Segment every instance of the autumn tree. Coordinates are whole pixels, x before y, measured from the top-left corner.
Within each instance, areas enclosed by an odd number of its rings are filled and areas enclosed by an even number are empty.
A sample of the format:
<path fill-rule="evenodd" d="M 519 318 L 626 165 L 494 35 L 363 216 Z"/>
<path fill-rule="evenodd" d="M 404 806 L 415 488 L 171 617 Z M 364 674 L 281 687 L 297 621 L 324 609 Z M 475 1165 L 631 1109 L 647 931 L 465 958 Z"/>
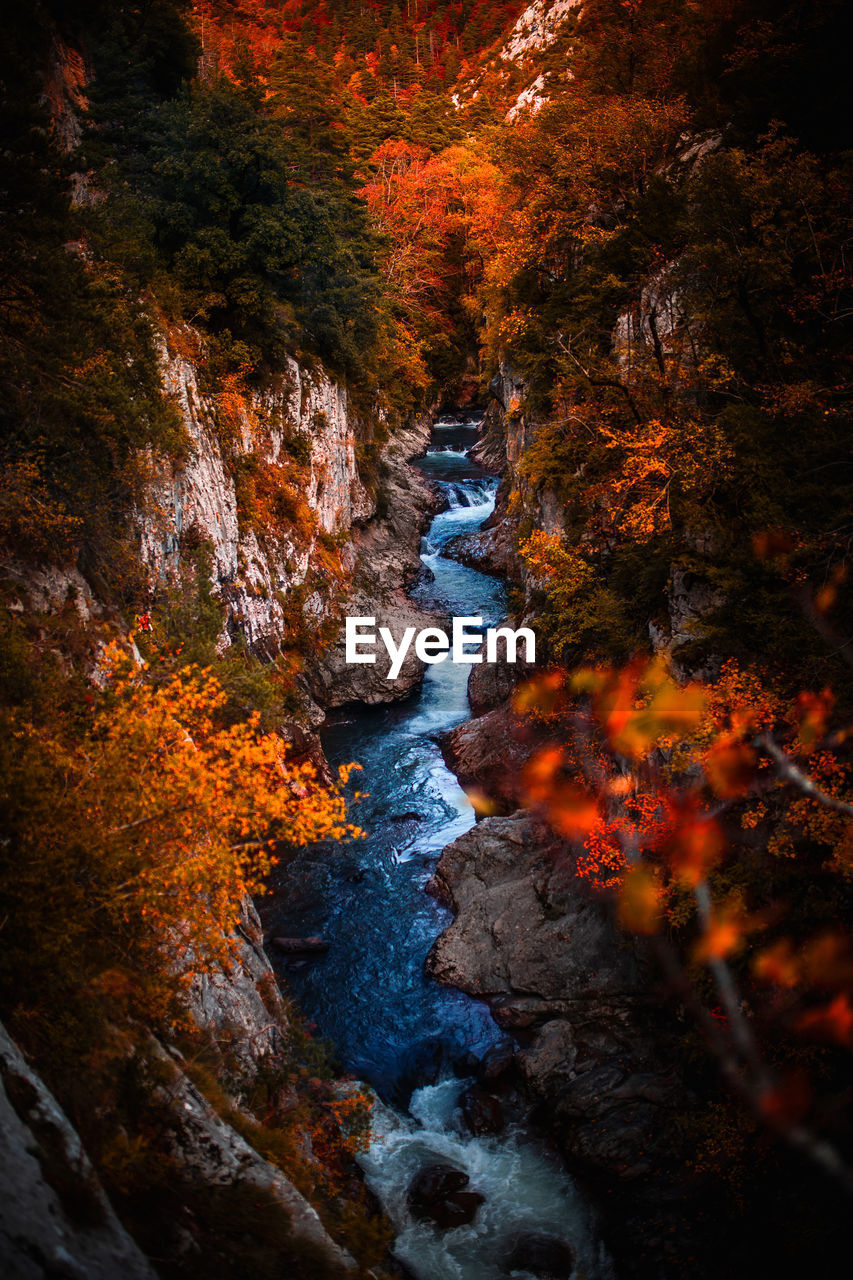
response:
<path fill-rule="evenodd" d="M 389 139 L 370 157 L 371 176 L 363 191 L 376 226 L 389 242 L 384 257 L 385 281 L 395 303 L 400 330 L 414 339 L 431 376 L 438 381 L 454 374 L 460 355 L 475 343 L 480 310 L 478 292 L 486 261 L 500 252 L 505 233 L 500 202 L 498 172 L 493 164 L 469 146 L 450 146 L 434 155 L 427 148 Z"/>
<path fill-rule="evenodd" d="M 26 710 L 4 712 L 4 831 L 2 893 L 8 912 L 3 964 L 8 1013 L 21 1004 L 30 1020 L 51 1015 L 61 991 L 80 1017 L 98 993 L 117 992 L 132 1009 L 157 1023 L 180 1017 L 178 996 L 185 980 L 214 964 L 228 964 L 231 935 L 245 895 L 261 893 L 269 866 L 288 848 L 320 839 L 339 839 L 355 834 L 338 791 L 320 782 L 312 764 L 296 759 L 278 732 L 261 732 L 257 711 L 235 724 L 222 721 L 227 695 L 211 669 L 186 668 L 160 679 L 156 670 L 139 669 L 113 649 L 106 653 L 103 691 L 94 698 L 89 722 L 82 733 L 65 732 L 63 724 L 28 720 Z"/>

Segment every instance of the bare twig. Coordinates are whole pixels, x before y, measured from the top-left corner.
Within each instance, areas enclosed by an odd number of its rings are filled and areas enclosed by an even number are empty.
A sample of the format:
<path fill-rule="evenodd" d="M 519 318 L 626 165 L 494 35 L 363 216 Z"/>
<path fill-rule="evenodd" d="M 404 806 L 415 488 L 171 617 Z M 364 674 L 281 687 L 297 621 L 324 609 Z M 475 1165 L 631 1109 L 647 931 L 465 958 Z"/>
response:
<path fill-rule="evenodd" d="M 762 751 L 774 761 L 780 777 L 794 786 L 799 790 L 825 807 L 849 817 L 853 818 L 853 804 L 830 795 L 821 788 L 793 762 L 769 734 L 761 734 L 752 741 L 757 750 Z"/>

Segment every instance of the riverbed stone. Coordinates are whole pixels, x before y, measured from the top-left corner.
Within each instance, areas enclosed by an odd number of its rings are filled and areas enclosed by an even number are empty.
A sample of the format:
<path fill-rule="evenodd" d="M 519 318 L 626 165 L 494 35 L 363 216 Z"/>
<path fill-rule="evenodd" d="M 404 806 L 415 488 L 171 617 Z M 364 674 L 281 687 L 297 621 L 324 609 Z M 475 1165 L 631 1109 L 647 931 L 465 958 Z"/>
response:
<path fill-rule="evenodd" d="M 569 1280 L 575 1269 L 574 1254 L 570 1245 L 555 1235 L 532 1233 L 517 1234 L 508 1248 L 505 1257 L 505 1270 L 508 1275 L 521 1271 L 534 1276 L 539 1280 Z"/>
<path fill-rule="evenodd" d="M 503 1081 L 510 1073 L 514 1064 L 516 1047 L 514 1041 L 506 1037 L 490 1048 L 483 1057 L 480 1067 L 480 1078 L 485 1082 L 492 1085 L 499 1081 Z"/>
<path fill-rule="evenodd" d="M 502 1103 L 494 1095 L 474 1086 L 463 1091 L 460 1101 L 463 1116 L 470 1131 L 477 1136 L 492 1135 L 502 1132 L 506 1124 Z"/>
<path fill-rule="evenodd" d="M 444 1229 L 451 1229 L 471 1222 L 484 1199 L 480 1193 L 468 1190 L 469 1178 L 468 1174 L 448 1164 L 436 1163 L 424 1167 L 413 1177 L 408 1190 L 408 1203 L 413 1216 L 420 1220 L 427 1220 Z"/>
<path fill-rule="evenodd" d="M 475 787 L 486 794 L 502 813 L 510 813 L 523 803 L 522 772 L 524 764 L 539 741 L 541 731 L 513 713 L 509 706 L 501 706 L 473 720 L 465 722 L 441 736 L 440 743 L 444 759 L 463 787 Z"/>

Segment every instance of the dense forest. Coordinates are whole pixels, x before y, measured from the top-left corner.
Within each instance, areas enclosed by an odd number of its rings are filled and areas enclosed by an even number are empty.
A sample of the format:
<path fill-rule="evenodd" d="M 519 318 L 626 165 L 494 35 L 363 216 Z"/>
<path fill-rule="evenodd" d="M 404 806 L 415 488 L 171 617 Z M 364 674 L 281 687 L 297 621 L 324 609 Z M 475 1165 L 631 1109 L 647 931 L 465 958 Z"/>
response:
<path fill-rule="evenodd" d="M 840 1238 L 853 1184 L 851 877 L 853 873 L 853 605 L 850 591 L 853 160 L 849 58 L 853 19 L 844 0 L 600 0 L 489 4 L 486 0 L 144 0 L 43 0 L 6 17 L 0 63 L 4 144 L 0 154 L 0 812 L 0 1014 L 29 1066 L 55 1097 L 91 1163 L 69 1175 L 42 1126 L 38 1161 L 74 1229 L 126 1231 L 141 1275 L 397 1275 L 390 1223 L 365 1186 L 355 1158 L 368 1142 L 370 1102 L 269 971 L 256 979 L 260 1034 L 280 1028 L 260 1066 L 203 1009 L 205 985 L 244 966 L 249 904 L 308 847 L 345 848 L 361 837 L 354 773 L 329 767 L 316 731 L 332 706 L 320 676 L 346 613 L 362 613 L 371 537 L 401 541 L 398 442 L 445 407 L 485 410 L 477 453 L 501 479 L 488 549 L 474 566 L 508 578 L 510 617 L 537 630 L 537 669 L 505 685 L 511 782 L 475 777 L 469 793 L 483 821 L 529 809 L 560 844 L 561 866 L 648 965 L 682 1091 L 667 1162 L 646 1172 L 620 1227 L 618 1172 L 585 1165 L 558 1124 L 563 1153 L 601 1202 L 619 1276 L 799 1274 Z M 169 1108 L 184 1087 L 270 1171 L 263 1185 L 211 1178 L 177 1156 Z M 276 1175 L 323 1221 L 301 1234 Z M 2 1075 L 18 1118 L 34 1104 L 7 1060 Z M 10 1275 L 57 1275 L 43 1259 Z M 397 608 L 412 573 L 387 586 Z"/>

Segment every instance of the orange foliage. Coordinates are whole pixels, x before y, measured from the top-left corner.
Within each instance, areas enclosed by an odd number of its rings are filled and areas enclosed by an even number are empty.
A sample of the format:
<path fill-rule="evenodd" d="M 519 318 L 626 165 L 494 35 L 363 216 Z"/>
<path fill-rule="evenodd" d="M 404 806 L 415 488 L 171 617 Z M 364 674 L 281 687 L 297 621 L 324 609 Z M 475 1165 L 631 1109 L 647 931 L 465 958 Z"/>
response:
<path fill-rule="evenodd" d="M 833 704 L 831 692 L 801 694 L 791 709 L 753 672 L 742 671 L 734 661 L 726 663 L 714 684 L 677 686 L 660 658 L 648 663 L 638 659 L 621 668 L 581 668 L 568 677 L 556 670 L 539 677 L 515 692 L 514 709 L 553 727 L 564 740 L 541 749 L 528 763 L 522 777 L 525 802 L 540 809 L 556 832 L 578 842 L 577 872 L 600 890 L 619 890 L 632 863 L 643 853 L 663 874 L 656 891 L 655 910 L 666 902 L 667 883 L 691 889 L 707 879 L 723 862 L 728 842 L 720 822 L 709 807 L 709 791 L 726 805 L 740 805 L 739 826 L 752 829 L 767 819 L 767 791 L 785 785 L 752 743 L 756 735 L 777 729 L 795 754 L 808 755 L 809 774 L 826 795 L 840 799 L 849 791 L 849 771 L 832 750 L 819 749 Z M 804 836 L 834 851 L 834 866 L 847 872 L 853 864 L 853 829 L 848 817 L 826 806 L 818 795 L 795 790 L 766 844 L 770 853 L 792 857 L 795 839 Z M 733 919 L 716 919 L 705 941 L 704 957 L 738 946 Z M 625 918 L 646 919 L 636 907 L 636 880 Z M 781 960 L 767 953 L 768 970 Z"/>
<path fill-rule="evenodd" d="M 645 935 L 656 933 L 660 927 L 662 912 L 662 892 L 660 883 L 652 869 L 645 865 L 639 864 L 629 869 L 623 880 L 619 901 L 618 919 L 623 928 L 630 932 Z"/>
<path fill-rule="evenodd" d="M 365 198 L 377 229 L 390 240 L 384 263 L 386 281 L 398 308 L 397 346 L 408 351 L 410 365 L 415 351 L 423 359 L 426 349 L 449 334 L 458 300 L 473 319 L 482 309 L 475 296 L 482 278 L 484 260 L 494 261 L 508 242 L 506 208 L 501 196 L 499 171 L 495 165 L 471 146 L 453 145 L 434 155 L 424 146 L 393 139 L 384 142 L 370 158 L 370 176 L 360 194 Z M 414 368 L 416 385 L 424 384 L 425 370 Z"/>
<path fill-rule="evenodd" d="M 227 697 L 213 672 L 189 667 L 155 684 L 114 646 L 107 653 L 108 684 L 88 735 L 71 754 L 44 730 L 21 729 L 39 737 L 44 754 L 65 772 L 68 796 L 78 829 L 85 832 L 93 913 L 102 928 L 125 938 L 125 959 L 142 968 L 167 969 L 183 978 L 229 958 L 229 937 L 245 895 L 261 893 L 277 847 L 360 834 L 346 821 L 343 797 L 319 781 L 313 764 L 295 759 L 279 734 L 261 732 L 257 712 L 247 722 L 223 727 L 218 717 Z M 50 845 L 49 832 L 40 833 L 45 847 Z"/>
<path fill-rule="evenodd" d="M 847 993 L 843 991 L 831 1001 L 829 1005 L 813 1009 L 801 1015 L 797 1023 L 798 1029 L 807 1035 L 815 1038 L 832 1040 L 845 1045 L 853 1045 L 853 1006 Z"/>
<path fill-rule="evenodd" d="M 807 1039 L 853 1049 L 853 945 L 842 929 L 827 929 L 805 938 L 782 935 L 756 947 L 753 935 L 778 926 L 792 910 L 767 873 L 768 855 L 810 859 L 810 865 L 849 875 L 853 866 L 853 824 L 850 817 L 850 768 L 837 752 L 850 733 L 828 729 L 835 701 L 831 691 L 804 691 L 788 706 L 757 673 L 727 662 L 714 684 L 677 686 L 660 660 L 636 660 L 621 668 L 581 668 L 570 675 L 549 671 L 515 692 L 514 710 L 552 728 L 555 737 L 529 760 L 523 773 L 524 801 L 538 810 L 556 833 L 571 841 L 576 875 L 613 899 L 620 927 L 638 936 L 661 935 L 658 945 L 689 982 L 693 964 L 707 966 L 722 1007 L 704 1010 L 706 1033 L 719 1050 L 742 1053 L 756 1071 L 754 1107 L 778 1131 L 800 1122 L 812 1104 L 810 1085 L 801 1071 L 780 1077 L 765 1068 L 751 1019 L 763 996 L 762 1016 Z M 739 838 L 738 831 L 772 823 L 767 834 Z M 752 984 L 742 998 L 740 982 Z"/>

